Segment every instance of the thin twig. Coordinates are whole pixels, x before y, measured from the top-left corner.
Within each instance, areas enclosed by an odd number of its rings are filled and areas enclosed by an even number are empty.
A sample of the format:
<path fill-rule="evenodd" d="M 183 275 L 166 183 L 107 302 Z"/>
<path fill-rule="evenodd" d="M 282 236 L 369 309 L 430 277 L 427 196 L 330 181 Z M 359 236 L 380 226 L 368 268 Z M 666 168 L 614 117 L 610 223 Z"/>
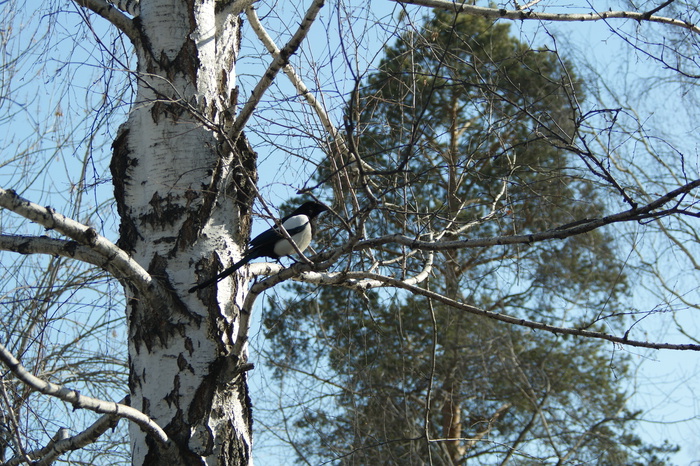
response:
<path fill-rule="evenodd" d="M 459 3 L 449 0 L 391 0 L 403 4 L 412 4 L 451 11 L 457 13 L 471 14 L 493 19 L 524 20 L 555 21 L 577 22 L 582 21 L 595 21 L 613 19 L 628 19 L 661 23 L 689 30 L 694 33 L 700 34 L 700 26 L 686 21 L 653 15 L 647 17 L 647 13 L 643 13 L 631 11 L 608 11 L 574 14 L 567 14 L 549 13 L 519 10 L 511 10 L 496 8 L 482 7 L 465 3 Z"/>
<path fill-rule="evenodd" d="M 19 380 L 32 389 L 38 391 L 43 394 L 59 398 L 63 401 L 69 403 L 76 409 L 87 409 L 98 413 L 115 415 L 133 421 L 163 444 L 168 443 L 168 435 L 152 419 L 145 414 L 129 406 L 122 404 L 81 395 L 79 391 L 67 388 L 44 380 L 31 374 L 14 356 L 4 345 L 0 342 L 0 360 Z"/>
<path fill-rule="evenodd" d="M 92 424 L 83 431 L 73 436 L 67 436 L 67 429 L 61 428 L 51 441 L 45 447 L 25 453 L 30 459 L 38 459 L 32 464 L 36 466 L 47 466 L 53 463 L 60 455 L 69 451 L 75 451 L 95 442 L 98 438 L 108 430 L 115 427 L 121 418 L 114 414 L 106 414 L 101 416 Z M 15 456 L 2 465 L 5 466 L 17 466 L 27 461 L 19 456 Z M 120 401 L 121 404 L 128 404 L 128 396 Z"/>
<path fill-rule="evenodd" d="M 307 11 L 305 16 L 296 32 L 285 46 L 274 59 L 263 76 L 253 90 L 249 99 L 244 106 L 233 124 L 228 136 L 231 141 L 236 141 L 265 93 L 271 85 L 279 71 L 288 63 L 289 59 L 297 50 L 306 36 L 318 13 L 325 3 L 325 0 L 314 0 L 312 4 Z"/>

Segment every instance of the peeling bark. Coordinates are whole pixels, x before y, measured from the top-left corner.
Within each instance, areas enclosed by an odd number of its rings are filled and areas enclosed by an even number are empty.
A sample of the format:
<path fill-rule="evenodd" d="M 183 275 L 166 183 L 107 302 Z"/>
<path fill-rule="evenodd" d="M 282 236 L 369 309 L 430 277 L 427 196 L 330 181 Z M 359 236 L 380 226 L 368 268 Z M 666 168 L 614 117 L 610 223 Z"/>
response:
<path fill-rule="evenodd" d="M 114 143 L 111 166 L 117 207 L 121 220 L 119 245 L 150 273 L 171 296 L 174 304 L 154 309 L 127 283 L 131 403 L 160 424 L 174 444 L 177 458 L 162 454 L 157 444 L 134 425 L 130 430 L 134 465 L 248 464 L 251 450 L 251 408 L 246 379 L 247 345 L 239 344 L 240 353 L 233 354 L 241 305 L 245 296 L 245 281 L 233 278 L 232 288 L 207 289 L 195 296 L 183 293 L 200 275 L 209 276 L 236 257 L 248 236 L 256 179 L 255 156 L 242 137 L 233 149 L 226 141 L 224 131 L 217 130 L 231 123 L 231 112 L 235 110 L 235 62 L 239 41 L 239 17 L 232 11 L 215 11 L 214 1 L 157 0 L 141 3 L 141 13 L 133 23 L 140 35 L 136 45 L 138 64 L 136 102 Z"/>

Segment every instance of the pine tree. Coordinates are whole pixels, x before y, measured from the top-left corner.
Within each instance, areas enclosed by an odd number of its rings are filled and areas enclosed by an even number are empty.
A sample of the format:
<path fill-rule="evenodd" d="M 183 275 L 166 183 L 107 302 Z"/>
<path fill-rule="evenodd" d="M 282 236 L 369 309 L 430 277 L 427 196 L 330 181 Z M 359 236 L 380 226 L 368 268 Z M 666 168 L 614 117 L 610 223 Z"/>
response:
<path fill-rule="evenodd" d="M 325 288 L 316 296 L 307 296 L 296 286 L 294 301 L 272 301 L 265 323 L 275 349 L 273 364 L 282 378 L 291 367 L 307 367 L 328 362 L 316 376 L 330 379 L 337 391 L 332 403 L 305 413 L 296 422 L 305 440 L 295 447 L 306 461 L 337 459 L 339 464 L 540 464 L 546 462 L 600 464 L 665 463 L 655 455 L 674 448 L 644 446 L 630 430 L 640 413 L 628 411 L 622 381 L 628 372 L 627 361 L 599 342 L 565 338 L 492 322 L 413 295 L 380 291 L 360 292 Z M 415 33 L 402 35 L 348 105 L 347 116 L 355 147 L 373 169 L 369 191 L 381 193 L 382 202 L 367 223 L 367 237 L 396 233 L 419 238 L 423 230 L 444 231 L 444 240 L 536 232 L 553 223 L 564 224 L 605 212 L 593 183 L 578 175 L 584 166 L 561 148 L 573 141 L 582 91 L 569 66 L 547 50 L 533 49 L 512 37 L 508 27 L 475 17 L 436 13 Z M 432 277 L 425 286 L 455 300 L 469 302 L 484 309 L 547 322 L 567 308 L 567 324 L 595 328 L 598 310 L 623 308 L 627 284 L 610 235 L 600 230 L 554 243 L 540 243 L 526 247 L 497 247 L 437 253 Z M 417 272 L 426 257 L 403 258 L 401 248 L 386 247 L 372 255 L 357 252 L 338 270 L 369 270 L 372 264 L 385 274 L 404 275 Z M 360 205 L 373 201 L 358 189 Z"/>

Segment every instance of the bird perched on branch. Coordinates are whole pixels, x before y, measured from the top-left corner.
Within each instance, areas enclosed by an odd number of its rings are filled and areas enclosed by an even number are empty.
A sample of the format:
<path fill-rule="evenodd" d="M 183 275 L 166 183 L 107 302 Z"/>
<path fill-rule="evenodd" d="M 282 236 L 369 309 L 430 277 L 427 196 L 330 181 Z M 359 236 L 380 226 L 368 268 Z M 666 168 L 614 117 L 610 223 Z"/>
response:
<path fill-rule="evenodd" d="M 225 278 L 255 258 L 263 257 L 278 258 L 292 255 L 298 251 L 303 252 L 309 245 L 312 239 L 314 230 L 313 220 L 321 213 L 329 209 L 325 205 L 312 201 L 307 201 L 291 213 L 279 221 L 296 245 L 296 249 L 280 230 L 278 224 L 260 234 L 250 241 L 247 253 L 237 262 L 214 277 L 203 282 L 189 289 L 190 293 L 207 287 Z"/>

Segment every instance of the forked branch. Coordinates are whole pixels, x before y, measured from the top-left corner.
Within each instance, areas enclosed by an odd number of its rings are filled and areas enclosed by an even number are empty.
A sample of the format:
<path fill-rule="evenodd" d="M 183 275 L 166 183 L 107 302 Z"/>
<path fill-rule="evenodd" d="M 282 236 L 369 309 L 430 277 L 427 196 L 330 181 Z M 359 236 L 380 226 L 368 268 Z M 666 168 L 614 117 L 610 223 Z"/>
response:
<path fill-rule="evenodd" d="M 171 301 L 168 295 L 160 284 L 142 267 L 124 251 L 106 238 L 98 234 L 94 228 L 84 225 L 61 214 L 48 207 L 42 207 L 23 198 L 13 191 L 0 188 L 0 207 L 10 210 L 42 226 L 48 230 L 54 230 L 74 240 L 78 243 L 92 250 L 103 258 L 100 266 L 108 270 L 114 270 L 120 273 L 116 278 L 128 280 L 140 293 L 141 297 L 153 302 L 155 308 L 160 307 Z M 60 248 L 57 244 L 43 243 L 36 241 L 30 247 Z M 90 263 L 99 263 L 95 256 L 84 254 Z"/>
<path fill-rule="evenodd" d="M 312 4 L 307 11 L 305 16 L 296 32 L 282 50 L 275 57 L 265 73 L 253 90 L 249 99 L 240 112 L 233 125 L 229 134 L 230 140 L 235 142 L 238 138 L 263 96 L 274 80 L 278 73 L 284 66 L 288 64 L 289 59 L 298 49 L 308 33 L 310 28 L 324 4 L 326 0 L 314 0 Z"/>
<path fill-rule="evenodd" d="M 23 383 L 32 389 L 44 394 L 58 398 L 65 402 L 69 403 L 76 409 L 87 409 L 99 413 L 113 415 L 133 421 L 150 434 L 162 444 L 168 443 L 168 436 L 155 422 L 143 413 L 127 405 L 98 399 L 82 395 L 78 391 L 48 382 L 30 373 L 10 352 L 4 345 L 0 342 L 0 361 Z"/>
<path fill-rule="evenodd" d="M 121 418 L 115 414 L 105 414 L 83 431 L 73 436 L 67 436 L 67 429 L 60 429 L 54 437 L 45 447 L 35 450 L 26 452 L 25 456 L 16 456 L 7 461 L 3 466 L 16 466 L 27 462 L 27 458 L 34 461 L 31 465 L 38 466 L 47 466 L 51 464 L 62 454 L 67 452 L 81 449 L 88 445 L 93 443 L 108 430 L 114 428 Z M 118 403 L 128 405 L 128 397 L 126 397 Z"/>
<path fill-rule="evenodd" d="M 595 21 L 615 19 L 628 19 L 651 22 L 660 23 L 686 29 L 696 34 L 700 34 L 700 27 L 696 24 L 677 19 L 654 15 L 655 10 L 651 10 L 652 14 L 648 12 L 622 11 L 595 11 L 588 13 L 577 13 L 567 14 L 538 12 L 523 9 L 509 10 L 502 8 L 483 7 L 470 4 L 445 0 L 391 0 L 398 3 L 407 4 L 412 4 L 451 11 L 457 13 L 471 14 L 492 19 L 555 21 L 576 22 L 581 21 Z"/>

